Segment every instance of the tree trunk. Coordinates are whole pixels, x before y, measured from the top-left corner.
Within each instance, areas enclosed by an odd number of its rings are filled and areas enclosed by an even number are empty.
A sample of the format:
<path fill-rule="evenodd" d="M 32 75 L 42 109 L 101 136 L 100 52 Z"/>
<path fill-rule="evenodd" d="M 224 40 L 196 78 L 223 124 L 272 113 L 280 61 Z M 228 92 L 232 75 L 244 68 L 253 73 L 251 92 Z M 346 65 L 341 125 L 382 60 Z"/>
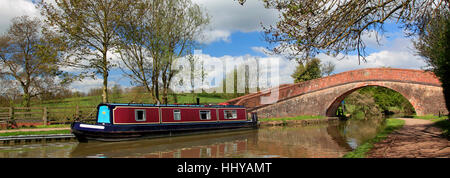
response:
<path fill-rule="evenodd" d="M 162 80 L 163 87 L 162 94 L 162 103 L 164 104 L 168 104 L 167 91 L 167 86 L 166 88 L 167 82 L 167 75 L 166 77 L 167 73 L 166 75 L 167 70 L 164 70 L 164 71 L 161 76 Z"/>
<path fill-rule="evenodd" d="M 108 103 L 108 87 L 107 89 L 108 83 L 107 79 L 108 75 L 108 72 L 104 72 L 103 75 L 103 81 L 102 96 L 102 102 L 104 103 Z"/>
<path fill-rule="evenodd" d="M 162 95 L 163 104 L 168 104 L 168 94 L 167 89 L 165 86 L 163 89 L 163 97 Z"/>
<path fill-rule="evenodd" d="M 23 88 L 24 93 L 23 96 L 23 103 L 24 107 L 30 107 L 31 105 L 31 97 L 29 91 L 29 87 L 27 86 L 22 86 Z"/>
<path fill-rule="evenodd" d="M 108 103 L 108 76 L 109 74 L 107 66 L 107 59 L 106 52 L 104 52 L 103 57 L 103 80 L 102 97 L 102 103 Z"/>
<path fill-rule="evenodd" d="M 158 78 L 159 80 L 159 75 L 156 75 L 152 77 L 152 90 L 154 102 L 157 103 L 159 102 L 160 104 L 159 89 L 159 83 Z"/>
<path fill-rule="evenodd" d="M 24 106 L 25 107 L 30 107 L 31 103 L 31 99 L 29 93 L 24 93 L 23 99 L 24 101 L 23 100 Z"/>

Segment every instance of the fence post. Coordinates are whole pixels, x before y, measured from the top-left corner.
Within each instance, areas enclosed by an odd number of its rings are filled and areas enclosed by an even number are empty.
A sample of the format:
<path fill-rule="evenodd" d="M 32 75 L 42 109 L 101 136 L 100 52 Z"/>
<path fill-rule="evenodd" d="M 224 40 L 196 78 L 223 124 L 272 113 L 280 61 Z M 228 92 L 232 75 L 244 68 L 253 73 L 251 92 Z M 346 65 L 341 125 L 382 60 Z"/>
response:
<path fill-rule="evenodd" d="M 10 107 L 9 110 L 9 119 L 8 123 L 12 126 L 14 125 L 14 107 Z"/>
<path fill-rule="evenodd" d="M 46 125 L 47 125 L 48 115 L 47 107 L 43 107 L 43 119 L 42 117 L 43 121 L 43 124 Z"/>
<path fill-rule="evenodd" d="M 13 118 L 14 110 L 13 112 L 13 107 L 10 107 L 9 109 L 9 113 L 8 117 L 9 115 L 9 120 L 12 120 Z"/>
<path fill-rule="evenodd" d="M 79 106 L 77 103 L 76 107 L 75 116 L 74 120 L 79 120 L 80 117 L 80 113 Z"/>

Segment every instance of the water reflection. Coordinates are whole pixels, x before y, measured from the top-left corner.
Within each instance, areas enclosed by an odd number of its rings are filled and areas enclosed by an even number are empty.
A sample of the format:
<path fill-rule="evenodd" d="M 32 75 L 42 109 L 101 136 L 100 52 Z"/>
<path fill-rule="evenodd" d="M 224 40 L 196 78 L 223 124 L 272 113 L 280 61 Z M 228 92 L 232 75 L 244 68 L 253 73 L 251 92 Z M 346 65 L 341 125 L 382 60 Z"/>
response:
<path fill-rule="evenodd" d="M 366 140 L 374 137 L 383 122 L 379 120 L 368 120 L 364 121 L 349 120 L 349 121 L 336 123 L 311 126 L 267 127 L 254 130 L 238 131 L 185 136 L 131 141 L 123 142 L 91 142 L 87 143 L 67 142 L 11 146 L 0 146 L 0 157 L 6 158 L 39 157 L 61 157 L 66 158 L 70 157 L 107 158 L 115 157 L 126 158 L 136 157 L 143 158 L 255 158 L 279 157 L 298 158 L 323 157 L 340 157 Z"/>
<path fill-rule="evenodd" d="M 247 131 L 241 131 L 221 133 L 174 137 L 141 140 L 122 142 L 97 142 L 81 143 L 72 151 L 71 156 L 74 157 L 94 157 L 100 154 L 104 157 L 133 157 L 156 158 L 203 158 L 208 157 L 212 158 L 219 157 L 232 157 L 231 155 L 239 154 L 239 152 L 247 149 L 247 142 L 252 136 L 256 135 L 254 131 L 249 130 Z"/>
<path fill-rule="evenodd" d="M 0 145 L 0 158 L 71 158 L 70 154 L 72 150 L 74 150 L 78 143 L 76 142 L 55 142 L 57 143 L 36 144 L 18 145 L 10 146 L 4 145 Z"/>
<path fill-rule="evenodd" d="M 368 140 L 374 137 L 383 127 L 385 123 L 385 119 L 381 118 L 371 118 L 373 119 L 363 120 L 353 120 L 351 119 L 345 122 L 341 122 L 338 129 L 339 129 L 341 137 L 345 139 L 350 147 L 353 149 L 360 145 L 367 140 Z"/>

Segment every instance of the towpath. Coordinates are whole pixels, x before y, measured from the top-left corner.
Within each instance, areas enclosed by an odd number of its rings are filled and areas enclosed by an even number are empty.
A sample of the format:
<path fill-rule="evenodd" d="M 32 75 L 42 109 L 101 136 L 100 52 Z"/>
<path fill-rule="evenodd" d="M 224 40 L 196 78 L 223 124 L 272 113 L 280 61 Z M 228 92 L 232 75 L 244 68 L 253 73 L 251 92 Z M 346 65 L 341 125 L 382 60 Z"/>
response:
<path fill-rule="evenodd" d="M 442 130 L 433 126 L 433 122 L 427 120 L 415 119 L 401 119 L 405 121 L 405 125 L 392 133 L 383 141 L 375 144 L 371 151 L 370 150 L 367 157 L 376 158 L 438 158 L 436 157 L 450 158 L 450 141 L 447 139 L 441 136 Z"/>

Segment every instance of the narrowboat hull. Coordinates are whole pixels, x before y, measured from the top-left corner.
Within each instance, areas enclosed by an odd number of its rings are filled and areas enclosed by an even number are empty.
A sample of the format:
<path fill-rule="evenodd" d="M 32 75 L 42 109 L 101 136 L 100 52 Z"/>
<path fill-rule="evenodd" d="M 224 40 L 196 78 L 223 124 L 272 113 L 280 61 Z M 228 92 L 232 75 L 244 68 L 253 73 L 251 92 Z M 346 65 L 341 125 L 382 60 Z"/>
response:
<path fill-rule="evenodd" d="M 129 125 L 98 124 L 93 125 L 76 122 L 72 123 L 71 128 L 72 133 L 75 135 L 79 142 L 86 142 L 90 140 L 105 141 L 118 141 L 133 140 L 143 138 L 149 138 L 166 137 L 183 135 L 204 133 L 205 132 L 211 132 L 235 130 L 250 129 L 258 128 L 258 121 L 232 121 L 230 122 L 219 122 L 197 123 L 187 123 L 179 124 L 181 123 L 153 124 Z"/>

